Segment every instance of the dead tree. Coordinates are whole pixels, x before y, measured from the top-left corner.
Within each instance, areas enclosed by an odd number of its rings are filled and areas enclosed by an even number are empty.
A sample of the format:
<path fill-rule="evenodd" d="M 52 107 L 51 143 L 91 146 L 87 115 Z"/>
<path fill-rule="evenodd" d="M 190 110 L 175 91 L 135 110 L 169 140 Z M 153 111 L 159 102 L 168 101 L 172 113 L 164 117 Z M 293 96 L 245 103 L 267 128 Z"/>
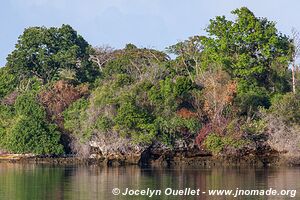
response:
<path fill-rule="evenodd" d="M 108 46 L 99 46 L 101 47 L 96 47 L 95 46 L 94 51 L 90 56 L 90 60 L 95 63 L 96 63 L 99 68 L 100 72 L 101 71 L 103 70 L 103 66 L 108 62 L 113 59 L 114 59 L 115 55 L 114 53 L 114 49 Z"/>
<path fill-rule="evenodd" d="M 295 77 L 296 71 L 297 65 L 296 67 L 296 62 L 299 57 L 300 53 L 300 38 L 299 33 L 294 27 L 292 30 L 292 37 L 293 41 L 294 49 L 292 57 L 293 60 L 292 65 L 292 86 L 293 92 L 295 95 L 296 91 L 296 82 Z"/>

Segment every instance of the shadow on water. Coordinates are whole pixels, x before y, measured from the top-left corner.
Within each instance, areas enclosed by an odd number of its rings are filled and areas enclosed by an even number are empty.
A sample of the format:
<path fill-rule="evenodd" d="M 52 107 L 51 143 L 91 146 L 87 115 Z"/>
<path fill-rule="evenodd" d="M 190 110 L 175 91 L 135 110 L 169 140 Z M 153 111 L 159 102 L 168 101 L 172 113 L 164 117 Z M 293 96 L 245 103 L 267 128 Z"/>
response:
<path fill-rule="evenodd" d="M 126 200 L 133 199 L 141 200 L 150 198 L 147 196 L 114 196 L 111 192 L 113 188 L 119 188 L 123 193 L 127 188 L 132 189 L 143 189 L 162 190 L 162 195 L 153 197 L 150 199 L 160 199 L 164 200 L 173 199 L 183 199 L 187 200 L 198 199 L 253 199 L 257 200 L 262 199 L 276 199 L 274 196 L 268 198 L 267 196 L 242 196 L 235 198 L 231 196 L 214 197 L 203 194 L 197 197 L 193 196 L 167 196 L 163 194 L 166 188 L 179 189 L 189 188 L 204 191 L 211 189 L 228 189 L 235 190 L 236 188 L 245 189 L 296 189 L 300 191 L 300 168 L 276 168 L 272 169 L 258 168 L 176 168 L 140 168 L 136 166 L 132 166 L 113 168 L 104 168 L 96 166 L 60 166 L 25 164 L 0 163 L 0 199 L 19 200 L 41 200 L 83 199 L 90 200 L 99 199 L 107 200 L 122 199 Z M 281 196 L 276 198 L 279 199 L 291 199 L 290 196 Z M 299 198 L 299 193 L 294 199 Z"/>

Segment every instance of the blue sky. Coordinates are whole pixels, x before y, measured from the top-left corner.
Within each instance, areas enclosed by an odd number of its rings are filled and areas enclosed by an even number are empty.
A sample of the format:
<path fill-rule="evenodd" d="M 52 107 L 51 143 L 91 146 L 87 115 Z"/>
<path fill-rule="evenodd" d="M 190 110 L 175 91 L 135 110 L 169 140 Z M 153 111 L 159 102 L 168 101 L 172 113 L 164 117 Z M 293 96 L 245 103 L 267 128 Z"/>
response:
<path fill-rule="evenodd" d="M 208 25 L 209 19 L 213 18 L 218 15 L 225 15 L 232 19 L 230 11 L 241 6 L 246 6 L 252 10 L 257 16 L 264 17 L 277 22 L 277 26 L 280 31 L 289 35 L 293 26 L 300 31 L 300 0 L 191 0 L 2 0 L 0 3 L 0 66 L 4 66 L 6 62 L 6 57 L 13 49 L 19 35 L 23 32 L 24 28 L 32 26 L 61 26 L 61 24 L 69 24 L 75 29 L 93 46 L 109 45 L 115 48 L 121 48 L 128 43 L 133 43 L 141 47 L 149 47 L 162 50 L 166 47 L 195 34 L 204 34 L 203 29 Z"/>

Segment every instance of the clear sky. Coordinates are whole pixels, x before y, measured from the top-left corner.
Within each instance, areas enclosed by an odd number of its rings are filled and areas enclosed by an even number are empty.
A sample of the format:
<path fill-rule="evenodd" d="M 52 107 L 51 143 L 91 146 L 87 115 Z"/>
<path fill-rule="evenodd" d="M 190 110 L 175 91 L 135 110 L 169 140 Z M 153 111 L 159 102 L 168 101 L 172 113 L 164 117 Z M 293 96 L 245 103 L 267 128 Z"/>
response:
<path fill-rule="evenodd" d="M 109 45 L 115 48 L 121 48 L 128 43 L 133 43 L 140 47 L 149 47 L 163 50 L 168 46 L 174 44 L 178 41 L 183 40 L 190 36 L 204 33 L 203 29 L 208 25 L 209 19 L 213 18 L 218 15 L 225 15 L 230 18 L 233 18 L 229 11 L 244 6 L 248 6 L 258 17 L 266 17 L 270 20 L 277 22 L 277 26 L 280 31 L 289 35 L 293 26 L 300 31 L 300 0 L 0 0 L 0 66 L 4 66 L 6 62 L 6 57 L 13 49 L 19 35 L 23 32 L 24 28 L 32 26 L 61 26 L 61 24 L 69 24 L 75 29 L 93 46 Z"/>

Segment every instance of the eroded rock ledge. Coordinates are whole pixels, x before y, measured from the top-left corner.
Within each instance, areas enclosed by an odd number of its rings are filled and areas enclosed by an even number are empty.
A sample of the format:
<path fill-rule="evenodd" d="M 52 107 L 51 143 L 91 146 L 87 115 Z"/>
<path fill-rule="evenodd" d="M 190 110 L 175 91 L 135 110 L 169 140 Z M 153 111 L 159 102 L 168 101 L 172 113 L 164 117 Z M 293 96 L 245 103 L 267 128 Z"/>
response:
<path fill-rule="evenodd" d="M 53 164 L 59 165 L 72 164 L 83 164 L 105 166 L 139 165 L 143 167 L 150 166 L 201 166 L 205 167 L 222 166 L 267 166 L 300 165 L 300 156 L 293 155 L 283 152 L 279 152 L 269 149 L 259 150 L 250 148 L 237 151 L 230 151 L 225 154 L 213 155 L 209 152 L 200 149 L 195 145 L 193 141 L 178 141 L 174 144 L 172 149 L 162 143 L 156 142 L 149 146 L 134 145 L 125 140 L 120 139 L 118 140 L 112 140 L 108 143 L 100 140 L 91 142 L 91 152 L 88 158 L 78 157 L 71 155 L 61 157 L 45 156 L 38 156 L 31 154 L 0 154 L 0 162 L 42 163 Z"/>

